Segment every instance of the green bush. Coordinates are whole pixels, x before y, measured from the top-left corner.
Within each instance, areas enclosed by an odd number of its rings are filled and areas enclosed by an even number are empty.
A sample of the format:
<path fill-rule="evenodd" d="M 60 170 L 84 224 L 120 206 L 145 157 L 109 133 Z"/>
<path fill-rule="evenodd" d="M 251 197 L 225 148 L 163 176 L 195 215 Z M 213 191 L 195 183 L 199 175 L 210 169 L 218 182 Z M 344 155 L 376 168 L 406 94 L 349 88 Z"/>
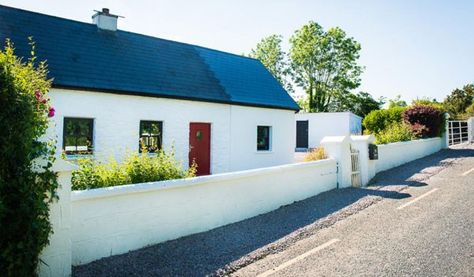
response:
<path fill-rule="evenodd" d="M 79 169 L 72 173 L 72 190 L 81 190 L 122 185 L 175 179 L 178 179 L 195 176 L 196 168 L 196 164 L 187 170 L 183 170 L 180 163 L 175 159 L 173 151 L 167 153 L 162 150 L 150 156 L 146 151 L 140 154 L 139 153 L 129 154 L 122 164 L 118 164 L 116 160 L 112 159 L 107 163 L 103 163 L 88 158 L 78 159 Z"/>
<path fill-rule="evenodd" d="M 45 63 L 36 64 L 34 56 L 35 45 L 31 42 L 32 52 L 32 57 L 25 62 L 15 56 L 12 44 L 8 40 L 5 49 L 0 52 L 0 183 L 0 271 L 2 276 L 36 276 L 39 259 L 39 255 L 42 250 L 49 242 L 49 235 L 52 229 L 49 219 L 49 204 L 56 198 L 57 176 L 51 169 L 54 159 L 55 142 L 47 140 L 44 136 L 48 127 L 48 117 L 54 116 L 54 109 L 50 106 L 47 94 L 51 84 L 47 77 L 47 69 Z"/>
<path fill-rule="evenodd" d="M 395 107 L 388 109 L 376 110 L 372 111 L 364 118 L 362 123 L 366 131 L 373 134 L 377 134 L 388 127 L 394 123 L 398 123 L 402 122 L 402 114 L 407 107 Z"/>
<path fill-rule="evenodd" d="M 413 134 L 411 126 L 409 124 L 402 122 L 403 123 L 397 122 L 390 125 L 386 128 L 375 135 L 376 139 L 376 144 L 384 144 L 403 141 L 407 141 L 411 140 L 415 138 Z"/>

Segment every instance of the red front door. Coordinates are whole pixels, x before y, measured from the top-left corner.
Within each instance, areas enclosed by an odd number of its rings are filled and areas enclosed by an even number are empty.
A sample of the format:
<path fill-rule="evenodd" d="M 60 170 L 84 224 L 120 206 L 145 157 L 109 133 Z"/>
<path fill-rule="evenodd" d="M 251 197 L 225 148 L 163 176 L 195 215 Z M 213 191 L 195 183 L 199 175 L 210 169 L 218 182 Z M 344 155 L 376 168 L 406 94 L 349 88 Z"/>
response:
<path fill-rule="evenodd" d="M 194 161 L 197 165 L 197 174 L 198 176 L 210 174 L 210 151 L 211 125 L 208 123 L 190 123 L 189 148 L 190 146 L 189 155 L 189 166 L 191 166 Z"/>

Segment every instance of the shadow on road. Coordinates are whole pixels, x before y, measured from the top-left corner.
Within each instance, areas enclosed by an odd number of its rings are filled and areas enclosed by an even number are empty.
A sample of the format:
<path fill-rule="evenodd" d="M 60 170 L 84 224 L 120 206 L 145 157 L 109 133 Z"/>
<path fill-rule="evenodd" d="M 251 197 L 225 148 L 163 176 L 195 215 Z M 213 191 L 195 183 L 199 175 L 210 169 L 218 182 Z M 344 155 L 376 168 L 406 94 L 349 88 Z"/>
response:
<path fill-rule="evenodd" d="M 162 243 L 125 254 L 102 259 L 86 265 L 75 267 L 73 271 L 73 276 L 203 276 L 210 274 L 245 255 L 261 247 L 271 243 L 297 230 L 346 207 L 367 196 L 379 196 L 385 198 L 400 199 L 409 197 L 409 194 L 393 191 L 389 191 L 360 188 L 347 188 L 327 192 L 280 208 L 272 212 L 205 232 Z M 422 174 L 426 168 L 439 168 L 454 158 L 474 156 L 474 150 L 443 150 L 433 155 L 378 174 L 373 183 L 377 185 L 399 185 L 422 186 L 427 184 L 412 178 L 418 174 Z"/>

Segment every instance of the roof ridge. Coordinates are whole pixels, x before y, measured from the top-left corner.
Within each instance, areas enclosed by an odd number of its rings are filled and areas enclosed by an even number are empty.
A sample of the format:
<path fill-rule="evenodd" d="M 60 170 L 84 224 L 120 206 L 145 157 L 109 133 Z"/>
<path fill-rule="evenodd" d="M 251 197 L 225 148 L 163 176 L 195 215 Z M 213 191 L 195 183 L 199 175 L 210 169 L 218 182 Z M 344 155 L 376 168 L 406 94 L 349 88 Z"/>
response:
<path fill-rule="evenodd" d="M 199 48 L 217 52 L 238 57 L 243 58 L 259 61 L 259 60 L 254 58 L 241 55 L 212 48 L 195 44 L 173 40 L 145 34 L 119 29 L 115 32 L 120 32 L 127 33 L 139 36 L 147 37 L 159 40 L 180 44 Z M 44 14 L 46 13 L 37 12 L 9 6 L 1 5 L 0 3 L 0 8 L 12 9 L 27 13 L 32 13 L 37 15 L 49 17 L 61 20 L 68 21 L 80 24 L 95 26 L 95 24 L 76 20 L 58 16 L 54 15 Z"/>

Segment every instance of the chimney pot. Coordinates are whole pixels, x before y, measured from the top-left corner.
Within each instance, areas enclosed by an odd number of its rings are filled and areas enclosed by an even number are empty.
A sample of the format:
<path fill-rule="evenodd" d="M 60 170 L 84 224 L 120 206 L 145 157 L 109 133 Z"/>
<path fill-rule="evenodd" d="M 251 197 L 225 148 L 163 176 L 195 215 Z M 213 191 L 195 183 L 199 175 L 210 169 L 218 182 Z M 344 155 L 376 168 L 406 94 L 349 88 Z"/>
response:
<path fill-rule="evenodd" d="M 92 17 L 93 23 L 96 24 L 98 28 L 102 30 L 115 31 L 117 30 L 117 20 L 119 16 L 111 14 L 110 15 L 110 10 L 107 8 L 103 8 L 102 11 L 96 11 L 96 12 Z"/>

